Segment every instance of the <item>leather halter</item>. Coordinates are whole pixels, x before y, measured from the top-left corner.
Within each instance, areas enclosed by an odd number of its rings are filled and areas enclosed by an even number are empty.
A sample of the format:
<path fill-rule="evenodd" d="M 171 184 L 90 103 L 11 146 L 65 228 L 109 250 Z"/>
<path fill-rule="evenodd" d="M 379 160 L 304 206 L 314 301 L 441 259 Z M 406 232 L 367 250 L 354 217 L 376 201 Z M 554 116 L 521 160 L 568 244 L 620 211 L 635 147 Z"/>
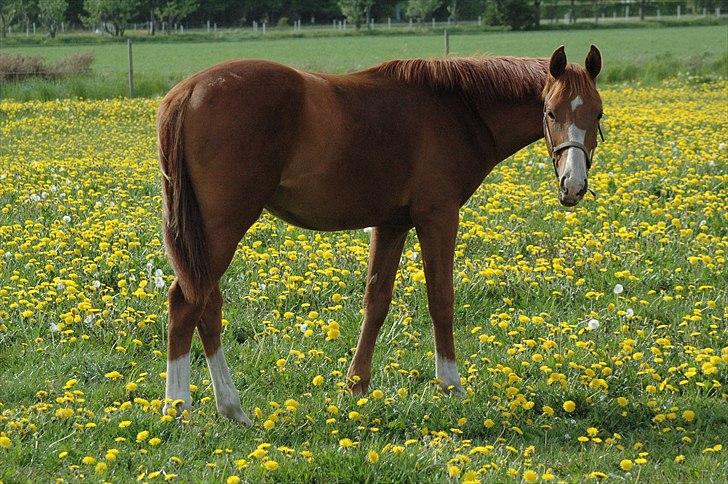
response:
<path fill-rule="evenodd" d="M 566 141 L 556 146 L 553 145 L 553 143 L 547 119 L 547 112 L 544 110 L 543 121 L 543 129 L 548 150 L 553 164 L 555 175 L 558 181 L 557 159 L 556 158 L 559 153 L 569 148 L 576 148 L 582 151 L 585 156 L 587 174 L 592 165 L 592 160 L 595 149 L 589 151 L 583 143 L 571 140 Z M 601 127 L 601 125 L 598 121 L 598 131 L 602 141 L 604 142 L 605 140 Z"/>

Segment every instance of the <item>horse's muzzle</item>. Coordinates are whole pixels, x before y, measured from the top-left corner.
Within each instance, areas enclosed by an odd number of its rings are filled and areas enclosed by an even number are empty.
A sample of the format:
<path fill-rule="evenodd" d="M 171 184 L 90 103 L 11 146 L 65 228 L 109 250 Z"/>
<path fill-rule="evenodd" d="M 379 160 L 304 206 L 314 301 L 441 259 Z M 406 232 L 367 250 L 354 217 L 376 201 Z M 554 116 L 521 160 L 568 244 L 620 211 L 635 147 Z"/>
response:
<path fill-rule="evenodd" d="M 583 197 L 588 189 L 588 181 L 585 179 L 576 181 L 567 175 L 561 177 L 560 181 L 559 202 L 563 205 L 569 207 L 575 206 Z"/>

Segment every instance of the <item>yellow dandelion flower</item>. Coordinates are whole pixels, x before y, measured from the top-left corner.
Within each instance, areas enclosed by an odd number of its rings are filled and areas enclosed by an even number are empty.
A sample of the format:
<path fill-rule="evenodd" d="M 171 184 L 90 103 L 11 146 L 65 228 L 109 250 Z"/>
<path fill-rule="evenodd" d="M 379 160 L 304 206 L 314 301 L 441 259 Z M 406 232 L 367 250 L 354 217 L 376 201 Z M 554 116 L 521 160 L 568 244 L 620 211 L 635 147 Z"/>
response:
<path fill-rule="evenodd" d="M 367 460 L 371 463 L 373 464 L 378 462 L 379 460 L 379 454 L 374 450 L 370 450 L 367 454 Z"/>
<path fill-rule="evenodd" d="M 523 472 L 523 479 L 525 483 L 531 484 L 537 482 L 539 479 L 539 474 L 533 470 L 529 469 Z"/>

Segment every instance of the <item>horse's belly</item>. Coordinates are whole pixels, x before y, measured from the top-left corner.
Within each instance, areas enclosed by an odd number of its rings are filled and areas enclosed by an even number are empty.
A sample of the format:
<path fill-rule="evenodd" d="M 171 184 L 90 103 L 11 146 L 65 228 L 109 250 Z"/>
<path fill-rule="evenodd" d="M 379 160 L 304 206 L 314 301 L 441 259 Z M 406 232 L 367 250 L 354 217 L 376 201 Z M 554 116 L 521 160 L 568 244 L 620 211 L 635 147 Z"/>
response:
<path fill-rule="evenodd" d="M 283 181 L 266 207 L 269 212 L 291 224 L 307 229 L 327 231 L 348 230 L 383 225 L 411 225 L 408 206 L 400 197 L 391 193 L 385 193 L 387 187 L 375 186 L 365 183 L 342 183 L 342 180 L 328 180 L 319 176 L 301 177 L 294 181 Z"/>

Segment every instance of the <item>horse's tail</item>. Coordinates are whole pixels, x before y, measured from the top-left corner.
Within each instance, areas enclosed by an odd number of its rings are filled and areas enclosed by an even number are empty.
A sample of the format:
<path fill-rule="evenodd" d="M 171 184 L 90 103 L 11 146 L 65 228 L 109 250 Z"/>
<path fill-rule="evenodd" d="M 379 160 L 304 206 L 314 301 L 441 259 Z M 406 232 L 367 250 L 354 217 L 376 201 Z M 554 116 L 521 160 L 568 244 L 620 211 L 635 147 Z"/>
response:
<path fill-rule="evenodd" d="M 160 167 L 162 172 L 163 200 L 163 228 L 166 251 L 175 271 L 178 283 L 186 300 L 195 303 L 203 302 L 211 285 L 210 259 L 203 226 L 201 213 L 185 163 L 183 136 L 183 122 L 186 108 L 194 86 L 183 82 L 168 93 L 161 103 L 157 117 Z"/>

